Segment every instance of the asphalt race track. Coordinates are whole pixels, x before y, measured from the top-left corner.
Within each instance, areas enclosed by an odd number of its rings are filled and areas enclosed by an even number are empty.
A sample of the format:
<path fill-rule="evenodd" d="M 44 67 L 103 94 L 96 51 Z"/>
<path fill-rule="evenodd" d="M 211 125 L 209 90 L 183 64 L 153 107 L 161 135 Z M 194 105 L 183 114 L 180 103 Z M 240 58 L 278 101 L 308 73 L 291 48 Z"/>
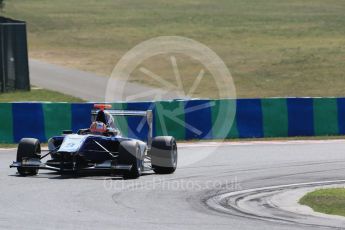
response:
<path fill-rule="evenodd" d="M 260 230 L 273 229 L 341 229 L 345 225 L 329 227 L 327 221 L 323 220 L 318 224 L 299 223 L 299 219 L 289 222 L 266 218 L 257 218 L 242 213 L 233 209 L 228 212 L 222 212 L 208 205 L 207 201 L 218 195 L 229 192 L 254 191 L 259 188 L 304 183 L 340 180 L 345 180 L 345 141 L 339 140 L 328 141 L 245 143 L 216 144 L 212 143 L 186 144 L 180 145 L 179 152 L 179 167 L 174 175 L 157 175 L 148 173 L 137 180 L 124 180 L 120 178 L 103 175 L 87 175 L 77 178 L 66 175 L 62 176 L 46 171 L 40 171 L 38 176 L 25 178 L 17 176 L 15 169 L 11 169 L 7 166 L 15 159 L 15 150 L 0 150 L 0 179 L 1 183 L 0 208 L 0 229 L 199 229 L 237 229 L 241 230 L 250 229 Z M 189 164 L 195 159 L 203 155 L 207 157 L 199 161 Z"/>
<path fill-rule="evenodd" d="M 30 59 L 30 80 L 33 85 L 74 96 L 89 101 L 100 102 L 105 100 L 105 94 L 107 87 L 108 79 L 110 78 L 103 76 L 99 76 L 95 74 L 66 67 L 48 63 L 42 61 Z M 114 98 L 118 101 L 124 101 L 132 100 L 131 97 L 135 96 L 135 101 L 143 101 L 152 100 L 153 95 L 139 96 L 138 92 L 154 92 L 160 95 L 162 99 L 173 99 L 178 97 L 173 93 L 167 93 L 163 90 L 131 82 L 127 82 L 124 88 L 119 88 L 115 86 Z"/>

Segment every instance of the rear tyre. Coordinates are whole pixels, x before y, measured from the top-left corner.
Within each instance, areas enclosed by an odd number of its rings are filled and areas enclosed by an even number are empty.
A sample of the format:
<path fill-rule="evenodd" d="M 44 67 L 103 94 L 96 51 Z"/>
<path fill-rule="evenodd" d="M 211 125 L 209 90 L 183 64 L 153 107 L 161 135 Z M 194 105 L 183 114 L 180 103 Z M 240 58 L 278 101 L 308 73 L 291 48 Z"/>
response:
<path fill-rule="evenodd" d="M 16 162 L 22 162 L 23 158 L 40 158 L 41 150 L 41 148 L 39 140 L 31 138 L 25 138 L 21 139 L 18 146 Z M 37 175 L 39 169 L 37 168 L 30 168 L 18 167 L 17 170 L 20 175 L 24 176 Z"/>
<path fill-rule="evenodd" d="M 151 161 L 152 167 L 154 172 L 158 174 L 170 174 L 175 172 L 177 165 L 177 159 L 178 157 L 176 140 L 172 137 L 168 136 L 157 136 L 159 137 L 155 137 L 152 141 L 151 150 Z"/>
<path fill-rule="evenodd" d="M 121 164 L 125 164 L 132 165 L 132 167 L 130 171 L 124 173 L 123 176 L 126 179 L 135 179 L 141 176 L 143 169 L 143 156 L 138 143 L 134 141 L 123 141 L 120 143 L 119 150 L 119 163 Z"/>

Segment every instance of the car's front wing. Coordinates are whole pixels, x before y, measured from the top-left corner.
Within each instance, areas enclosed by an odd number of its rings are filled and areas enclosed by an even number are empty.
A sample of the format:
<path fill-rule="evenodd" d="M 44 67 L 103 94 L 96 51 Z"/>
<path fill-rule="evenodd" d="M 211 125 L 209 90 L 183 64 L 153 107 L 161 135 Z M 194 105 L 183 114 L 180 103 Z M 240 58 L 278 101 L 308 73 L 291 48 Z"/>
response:
<path fill-rule="evenodd" d="M 26 168 L 32 168 L 49 170 L 56 171 L 62 171 L 66 172 L 71 171 L 71 172 L 76 171 L 112 171 L 110 172 L 119 171 L 129 171 L 132 169 L 132 165 L 116 164 L 112 161 L 110 160 L 102 162 L 103 163 L 93 165 L 93 166 L 75 169 L 61 168 L 60 165 L 61 165 L 58 161 L 56 167 L 50 166 L 44 163 L 43 163 L 38 159 L 27 159 L 21 162 L 13 162 L 10 166 L 10 168 L 19 168 L 17 167 Z"/>

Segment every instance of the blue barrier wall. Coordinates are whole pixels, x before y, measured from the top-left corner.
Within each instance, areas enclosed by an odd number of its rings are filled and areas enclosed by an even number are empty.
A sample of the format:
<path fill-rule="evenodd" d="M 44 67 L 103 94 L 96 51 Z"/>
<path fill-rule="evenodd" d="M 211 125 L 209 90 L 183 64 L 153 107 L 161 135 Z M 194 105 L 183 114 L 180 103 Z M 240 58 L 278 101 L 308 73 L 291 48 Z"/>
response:
<path fill-rule="evenodd" d="M 153 130 L 154 135 L 172 135 L 181 140 L 200 139 L 246 138 L 302 136 L 327 135 L 345 135 L 345 98 L 270 98 L 268 99 L 251 99 L 193 100 L 185 101 L 181 100 L 153 102 L 113 103 L 113 108 L 117 109 L 138 110 L 152 109 L 154 113 Z M 52 136 L 61 134 L 62 130 L 70 129 L 75 132 L 79 129 L 89 127 L 91 122 L 91 111 L 94 105 L 90 103 L 0 103 L 0 142 L 5 143 L 17 142 L 24 137 L 33 137 L 45 142 Z M 128 117 L 118 121 L 124 135 L 141 139 L 146 139 L 148 129 L 147 124 L 143 124 L 141 118 Z"/>

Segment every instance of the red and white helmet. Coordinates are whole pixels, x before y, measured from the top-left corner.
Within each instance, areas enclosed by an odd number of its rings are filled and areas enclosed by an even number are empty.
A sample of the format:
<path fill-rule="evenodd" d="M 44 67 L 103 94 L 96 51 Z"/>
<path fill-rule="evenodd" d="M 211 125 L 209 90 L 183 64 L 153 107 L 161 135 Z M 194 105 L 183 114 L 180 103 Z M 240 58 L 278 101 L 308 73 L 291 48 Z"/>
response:
<path fill-rule="evenodd" d="M 107 126 L 102 122 L 95 121 L 94 123 L 93 121 L 90 127 L 90 131 L 94 133 L 103 133 L 107 131 Z"/>

